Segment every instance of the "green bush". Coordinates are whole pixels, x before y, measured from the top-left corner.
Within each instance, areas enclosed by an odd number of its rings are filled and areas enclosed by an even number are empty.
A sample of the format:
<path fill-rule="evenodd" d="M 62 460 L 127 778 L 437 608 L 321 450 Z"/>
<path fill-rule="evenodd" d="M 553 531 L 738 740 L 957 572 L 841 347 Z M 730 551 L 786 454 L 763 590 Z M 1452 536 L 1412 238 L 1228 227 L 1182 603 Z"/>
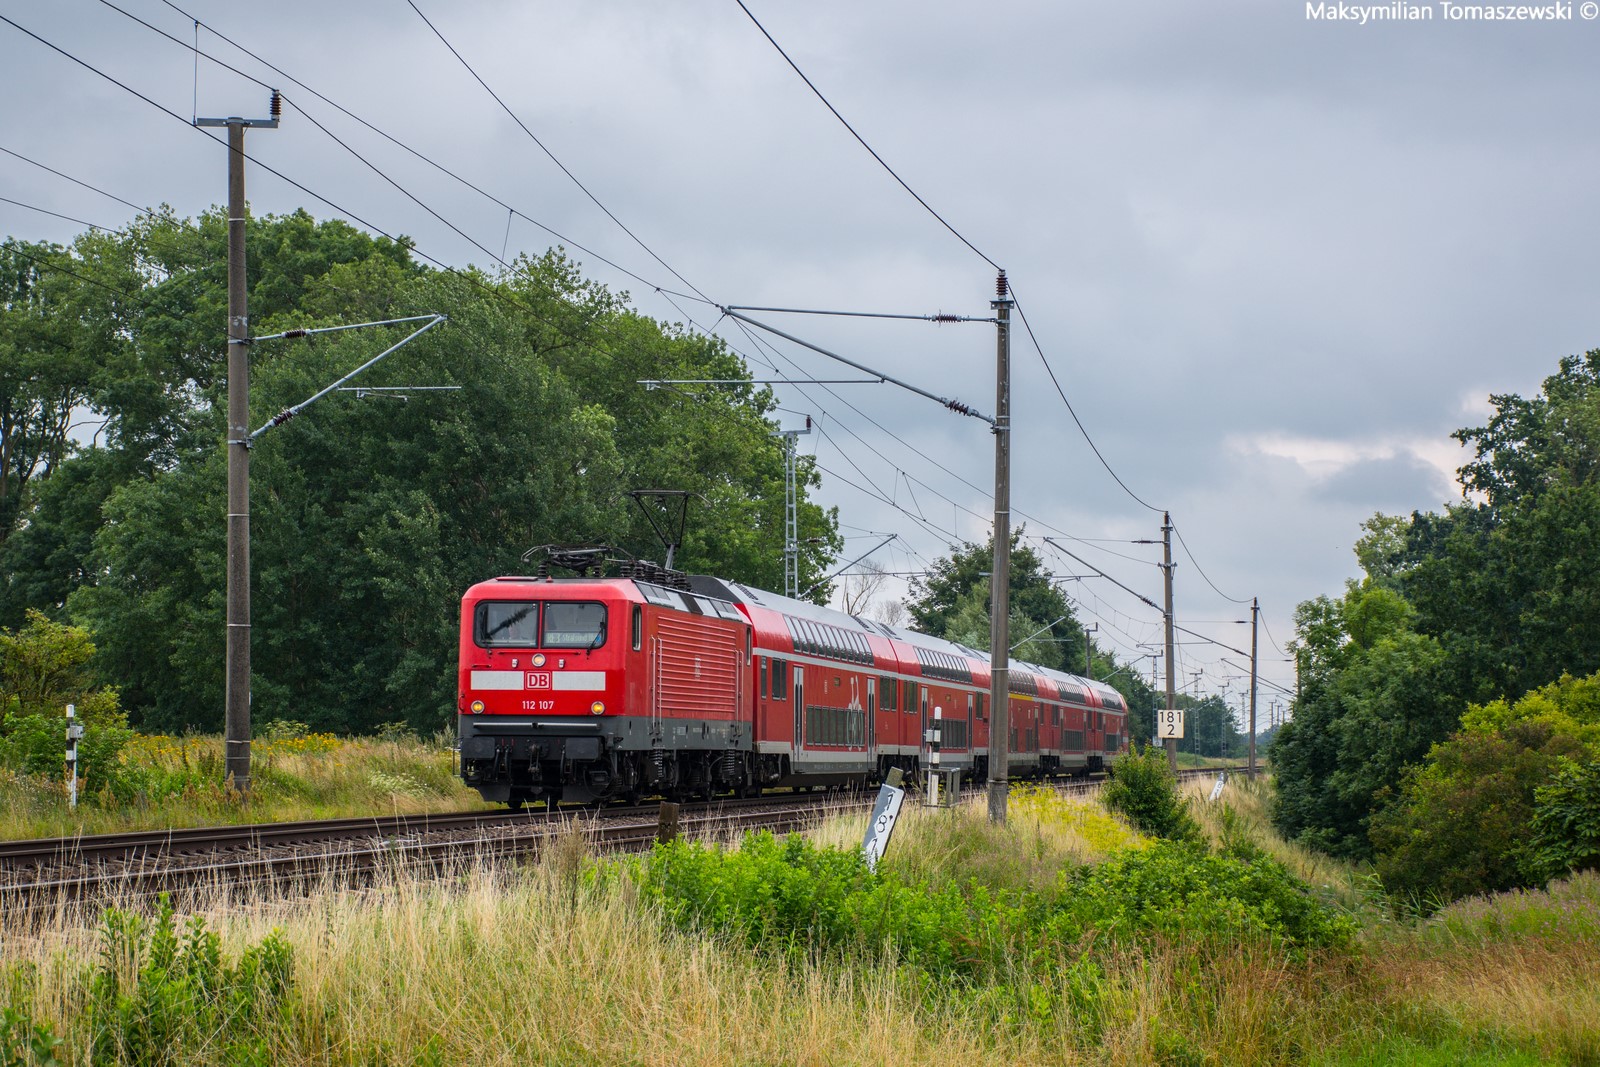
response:
<path fill-rule="evenodd" d="M 267 1037 L 284 1019 L 284 1009 L 293 985 L 292 948 L 274 932 L 244 951 L 234 965 L 223 959 L 219 937 L 196 916 L 180 934 L 171 907 L 164 898 L 154 922 L 114 909 L 107 911 L 101 929 L 100 962 L 88 985 L 94 1062 L 160 1067 L 206 1061 L 237 1063 L 266 1062 Z"/>
<path fill-rule="evenodd" d="M 1600 869 L 1600 760 L 1582 764 L 1562 758 L 1550 782 L 1535 789 L 1535 810 L 1532 818 L 1527 867 L 1534 876 L 1546 880 L 1574 871 Z"/>
<path fill-rule="evenodd" d="M 1427 910 L 1469 895 L 1537 885 L 1545 879 L 1533 867 L 1529 844 L 1537 788 L 1550 782 L 1561 758 L 1584 754 L 1586 750 L 1580 739 L 1543 721 L 1518 721 L 1492 732 L 1464 729 L 1431 751 L 1427 763 L 1406 773 L 1398 799 L 1373 818 L 1370 833 L 1377 872 L 1388 892 Z"/>
<path fill-rule="evenodd" d="M 1063 876 L 1065 884 L 1047 898 L 1034 890 L 993 890 L 974 881 L 907 884 L 889 873 L 868 871 L 858 852 L 818 848 L 797 835 L 780 842 L 769 833 L 757 833 L 736 850 L 683 842 L 658 846 L 639 868 L 642 893 L 678 925 L 736 936 L 751 945 L 802 957 L 818 949 L 889 959 L 935 975 L 991 983 L 1014 983 L 1019 970 L 1047 977 L 1051 988 L 1073 990 L 1071 1000 L 1093 1003 L 1095 983 L 1078 971 L 1077 945 L 1098 935 L 1125 942 L 1155 935 L 1203 940 L 1263 939 L 1295 955 L 1317 947 L 1348 945 L 1355 922 L 1313 899 L 1306 887 L 1272 859 L 1214 856 L 1193 843 L 1163 842 Z"/>
<path fill-rule="evenodd" d="M 122 762 L 121 752 L 134 735 L 120 711 L 83 718 L 84 734 L 78 745 L 78 775 L 82 782 L 80 789 L 83 798 L 92 798 L 107 788 L 118 799 L 126 800 L 137 784 Z M 10 732 L 0 739 L 0 765 L 34 776 L 64 781 L 65 735 L 67 721 L 63 715 L 34 714 L 9 719 Z"/>
<path fill-rule="evenodd" d="M 1308 948 L 1348 946 L 1356 930 L 1355 921 L 1316 900 L 1282 865 L 1263 856 L 1247 859 L 1212 854 L 1194 843 L 1162 841 L 1150 848 L 1123 853 L 1104 863 L 1073 872 L 1061 907 L 1050 921 L 1049 932 L 1058 942 L 1071 943 L 1093 933 L 1120 941 L 1150 936 L 1227 940 L 1263 938 L 1299 956 Z"/>
<path fill-rule="evenodd" d="M 1126 753 L 1112 764 L 1112 777 L 1102 791 L 1101 800 L 1106 807 L 1123 815 L 1140 831 L 1171 840 L 1199 841 L 1202 833 L 1179 793 L 1177 780 L 1167 761 L 1164 751 L 1147 745 L 1142 751 Z"/>
<path fill-rule="evenodd" d="M 748 835 L 737 851 L 679 841 L 658 847 L 643 863 L 641 880 L 646 898 L 658 903 L 677 924 L 737 935 L 749 943 L 803 956 L 813 949 L 847 949 L 875 956 L 888 952 L 893 958 L 939 974 L 972 974 L 1005 961 L 1005 932 L 1021 894 L 993 894 L 979 886 L 912 887 L 868 870 L 859 852 L 818 848 L 796 835 L 780 841 L 767 831 Z"/>

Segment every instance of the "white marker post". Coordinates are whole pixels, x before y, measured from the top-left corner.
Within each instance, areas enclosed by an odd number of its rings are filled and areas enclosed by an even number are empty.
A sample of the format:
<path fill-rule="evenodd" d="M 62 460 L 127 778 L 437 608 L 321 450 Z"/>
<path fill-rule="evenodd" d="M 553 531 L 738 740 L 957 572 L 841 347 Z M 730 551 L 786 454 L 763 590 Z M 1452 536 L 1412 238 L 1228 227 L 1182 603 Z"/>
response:
<path fill-rule="evenodd" d="M 942 706 L 935 706 L 933 725 L 925 737 L 930 747 L 930 757 L 925 804 L 929 807 L 938 807 L 940 799 L 940 754 L 942 738 Z"/>
<path fill-rule="evenodd" d="M 66 764 L 69 807 L 75 809 L 77 801 L 77 742 L 83 735 L 83 726 L 75 721 L 75 705 L 67 704 L 66 709 L 67 724 L 66 733 Z"/>
<path fill-rule="evenodd" d="M 869 870 L 875 871 L 877 862 L 885 854 L 904 799 L 903 774 L 899 768 L 892 768 L 880 790 L 869 824 L 863 844 L 863 854 Z"/>
<path fill-rule="evenodd" d="M 1221 772 L 1208 799 L 1212 802 L 1218 801 L 1224 789 L 1226 781 L 1226 772 Z"/>

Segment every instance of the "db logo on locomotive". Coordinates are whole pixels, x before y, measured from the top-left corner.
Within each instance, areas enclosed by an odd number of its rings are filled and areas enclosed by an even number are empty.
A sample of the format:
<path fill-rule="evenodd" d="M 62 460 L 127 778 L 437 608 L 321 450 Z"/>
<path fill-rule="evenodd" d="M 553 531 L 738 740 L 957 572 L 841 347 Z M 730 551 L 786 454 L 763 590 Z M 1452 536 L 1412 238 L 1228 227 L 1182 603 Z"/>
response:
<path fill-rule="evenodd" d="M 552 676 L 550 672 L 528 672 L 526 678 L 526 688 L 532 690 L 548 690 L 552 688 Z"/>

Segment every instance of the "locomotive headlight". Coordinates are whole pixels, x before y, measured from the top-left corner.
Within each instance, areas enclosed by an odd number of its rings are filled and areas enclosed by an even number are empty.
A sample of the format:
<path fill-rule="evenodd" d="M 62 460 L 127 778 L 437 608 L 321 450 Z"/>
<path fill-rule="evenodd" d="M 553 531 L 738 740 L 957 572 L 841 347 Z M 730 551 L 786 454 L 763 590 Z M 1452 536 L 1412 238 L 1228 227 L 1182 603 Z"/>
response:
<path fill-rule="evenodd" d="M 543 667 L 546 662 L 546 657 L 541 653 L 537 653 L 532 657 L 531 662 L 532 666 L 536 667 Z"/>
<path fill-rule="evenodd" d="M 592 714 L 597 715 L 603 714 L 605 710 L 604 702 L 596 701 L 592 703 L 590 710 Z"/>
<path fill-rule="evenodd" d="M 485 710 L 485 705 L 483 701 L 479 700 L 474 700 L 470 706 L 471 713 L 475 715 L 482 714 Z"/>

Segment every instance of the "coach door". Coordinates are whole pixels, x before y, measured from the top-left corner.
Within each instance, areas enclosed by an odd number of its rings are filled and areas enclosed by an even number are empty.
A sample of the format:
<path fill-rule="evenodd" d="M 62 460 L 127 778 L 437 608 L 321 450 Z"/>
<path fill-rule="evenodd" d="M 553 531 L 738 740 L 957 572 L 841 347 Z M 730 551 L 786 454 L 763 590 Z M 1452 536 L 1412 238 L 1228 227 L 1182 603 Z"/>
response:
<path fill-rule="evenodd" d="M 921 698 L 920 708 L 921 728 L 921 749 L 925 757 L 931 752 L 931 739 L 929 731 L 932 725 L 929 717 L 930 701 L 930 695 L 928 686 L 924 684 L 918 688 Z"/>
<path fill-rule="evenodd" d="M 797 662 L 793 667 L 794 732 L 794 749 L 796 753 L 800 752 L 803 746 L 804 732 L 804 692 L 803 669 Z"/>
<path fill-rule="evenodd" d="M 866 743 L 869 754 L 876 751 L 876 678 L 870 677 L 867 680 L 866 721 Z"/>

